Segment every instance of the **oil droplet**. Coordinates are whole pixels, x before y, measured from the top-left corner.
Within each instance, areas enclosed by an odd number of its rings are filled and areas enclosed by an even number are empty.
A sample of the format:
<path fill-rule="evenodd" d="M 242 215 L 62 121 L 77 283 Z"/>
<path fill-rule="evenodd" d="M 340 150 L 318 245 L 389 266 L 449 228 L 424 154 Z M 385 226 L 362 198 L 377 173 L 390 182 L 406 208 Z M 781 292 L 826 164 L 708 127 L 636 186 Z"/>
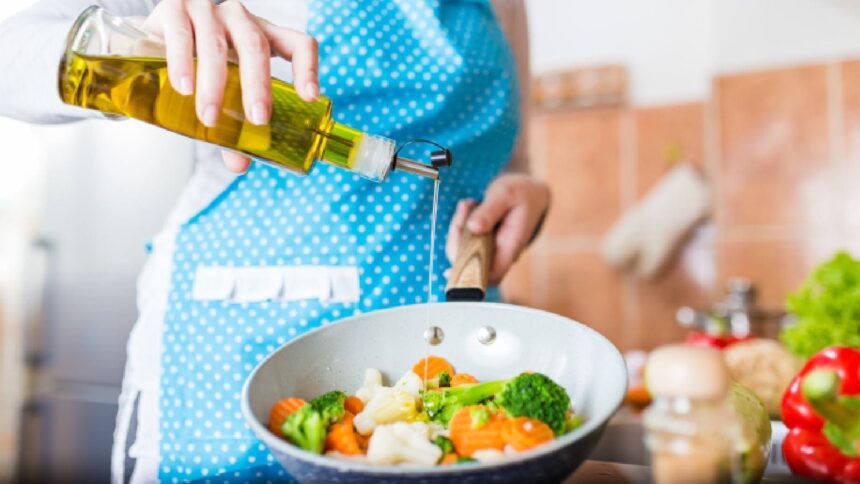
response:
<path fill-rule="evenodd" d="M 478 331 L 477 338 L 480 343 L 484 345 L 491 345 L 495 341 L 497 336 L 496 331 L 493 327 L 489 326 L 485 326 Z"/>
<path fill-rule="evenodd" d="M 429 326 L 424 333 L 424 338 L 427 343 L 431 345 L 435 346 L 443 342 L 444 338 L 444 333 L 442 329 L 436 326 Z"/>

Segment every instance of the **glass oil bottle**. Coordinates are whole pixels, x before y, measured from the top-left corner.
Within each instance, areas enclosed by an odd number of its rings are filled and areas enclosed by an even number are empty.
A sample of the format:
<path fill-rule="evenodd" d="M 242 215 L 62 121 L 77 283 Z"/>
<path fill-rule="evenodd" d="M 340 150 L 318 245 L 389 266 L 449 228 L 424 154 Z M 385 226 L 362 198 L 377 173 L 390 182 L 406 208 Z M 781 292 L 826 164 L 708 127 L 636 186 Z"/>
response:
<path fill-rule="evenodd" d="M 59 69 L 59 92 L 64 103 L 100 111 L 110 118 L 134 118 L 186 136 L 222 146 L 279 167 L 301 174 L 308 174 L 317 160 L 350 170 L 374 181 L 384 180 L 392 169 L 396 168 L 434 179 L 438 178 L 437 167 L 394 156 L 394 140 L 365 133 L 332 120 L 332 102 L 323 95 L 313 102 L 302 101 L 292 84 L 273 78 L 271 83 L 273 99 L 271 121 L 266 125 L 255 125 L 244 117 L 238 65 L 231 62 L 228 66 L 223 105 L 216 126 L 208 127 L 197 119 L 194 95 L 183 95 L 173 89 L 168 79 L 163 44 L 125 19 L 114 16 L 94 5 L 82 13 L 69 33 L 66 50 Z"/>

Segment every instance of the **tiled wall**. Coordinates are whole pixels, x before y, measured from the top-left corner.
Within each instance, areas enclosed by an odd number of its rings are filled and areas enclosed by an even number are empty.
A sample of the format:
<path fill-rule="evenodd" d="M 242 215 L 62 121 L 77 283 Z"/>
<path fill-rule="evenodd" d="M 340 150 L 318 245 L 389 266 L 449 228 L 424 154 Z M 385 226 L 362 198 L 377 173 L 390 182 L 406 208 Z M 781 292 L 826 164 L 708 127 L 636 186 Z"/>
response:
<path fill-rule="evenodd" d="M 713 99 L 679 105 L 587 111 L 579 110 L 535 112 L 530 122 L 533 171 L 550 183 L 555 200 L 543 234 L 506 279 L 504 289 L 513 302 L 543 308 L 575 318 L 599 330 L 623 349 L 648 348 L 683 337 L 684 332 L 674 321 L 675 310 L 682 305 L 703 306 L 722 296 L 724 282 L 733 275 L 751 278 L 759 288 L 762 305 L 781 306 L 786 294 L 798 285 L 809 269 L 840 248 L 860 248 L 860 60 L 727 75 L 714 80 Z M 640 198 L 670 169 L 663 155 L 670 144 L 681 145 L 684 157 L 702 168 L 716 193 L 712 220 L 694 237 L 696 268 L 679 261 L 656 280 L 644 281 L 610 268 L 599 256 L 601 238 L 616 219 Z"/>

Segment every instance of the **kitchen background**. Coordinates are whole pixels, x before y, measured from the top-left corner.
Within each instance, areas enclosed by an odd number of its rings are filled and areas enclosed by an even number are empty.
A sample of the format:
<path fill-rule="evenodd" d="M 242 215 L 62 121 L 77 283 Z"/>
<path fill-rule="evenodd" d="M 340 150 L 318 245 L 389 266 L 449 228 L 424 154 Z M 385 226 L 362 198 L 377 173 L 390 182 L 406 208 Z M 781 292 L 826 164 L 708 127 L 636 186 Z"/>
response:
<path fill-rule="evenodd" d="M 674 321 L 679 306 L 705 307 L 721 297 L 728 278 L 742 276 L 756 283 L 762 305 L 778 309 L 810 268 L 840 248 L 860 249 L 860 131 L 860 5 L 848 0 L 693 0 L 609 1 L 528 0 L 535 102 L 528 121 L 533 171 L 551 183 L 555 203 L 544 232 L 503 285 L 510 301 L 546 309 L 587 322 L 626 351 L 680 339 L 686 331 Z M 108 476 L 109 449 L 128 332 L 136 316 L 134 283 L 145 256 L 144 243 L 156 232 L 191 170 L 191 142 L 134 122 L 87 122 L 69 126 L 33 127 L 0 118 L 0 378 L 0 481 L 6 481 L 15 468 L 30 478 L 48 478 L 55 469 Z M 670 172 L 684 163 L 700 168 L 712 193 L 710 216 L 694 228 L 657 277 L 646 280 L 607 265 L 600 249 L 608 230 Z M 0 20 L 33 2 L 29 0 L 3 0 Z"/>

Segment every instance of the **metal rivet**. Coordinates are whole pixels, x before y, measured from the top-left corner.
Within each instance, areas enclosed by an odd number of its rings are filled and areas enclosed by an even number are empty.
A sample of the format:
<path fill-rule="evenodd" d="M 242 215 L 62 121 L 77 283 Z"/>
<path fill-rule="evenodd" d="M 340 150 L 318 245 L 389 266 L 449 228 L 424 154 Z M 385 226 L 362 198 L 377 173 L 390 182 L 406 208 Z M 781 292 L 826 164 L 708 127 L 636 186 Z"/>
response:
<path fill-rule="evenodd" d="M 424 334 L 424 338 L 427 343 L 434 346 L 439 344 L 443 342 L 444 338 L 444 333 L 442 329 L 436 326 L 431 326 L 425 330 Z"/>
<path fill-rule="evenodd" d="M 495 340 L 497 335 L 496 331 L 493 327 L 489 326 L 485 326 L 478 331 L 477 338 L 480 343 L 486 345 L 492 344 Z"/>

